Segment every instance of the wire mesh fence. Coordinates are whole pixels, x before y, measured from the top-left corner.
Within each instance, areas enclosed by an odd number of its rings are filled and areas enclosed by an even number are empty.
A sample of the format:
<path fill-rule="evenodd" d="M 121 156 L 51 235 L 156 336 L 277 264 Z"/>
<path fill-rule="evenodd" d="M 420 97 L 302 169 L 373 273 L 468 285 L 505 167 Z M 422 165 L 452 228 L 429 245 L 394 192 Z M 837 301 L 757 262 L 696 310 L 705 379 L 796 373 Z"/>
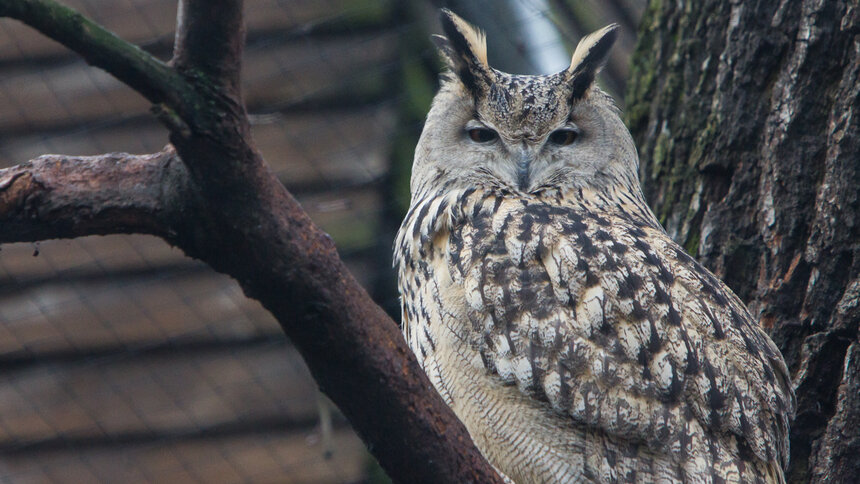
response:
<path fill-rule="evenodd" d="M 301 358 L 270 315 L 256 302 L 245 297 L 235 282 L 188 258 L 153 236 L 123 235 L 0 246 L 0 482 L 367 482 L 381 479 L 371 457 L 345 421 L 319 393 Z M 553 50 L 567 54 L 580 36 L 613 20 L 626 28 L 603 83 L 611 92 L 621 93 L 636 22 L 645 0 L 603 2 L 519 0 L 492 2 L 246 0 L 248 32 L 243 72 L 244 91 L 258 147 L 285 185 L 297 196 L 314 221 L 333 236 L 347 264 L 378 302 L 396 315 L 397 300 L 390 268 L 390 243 L 405 206 L 411 153 L 432 93 L 439 65 L 427 35 L 437 31 L 435 8 L 448 5 L 489 31 L 491 61 L 503 69 L 538 72 L 550 64 L 535 60 L 536 52 Z M 24 25 L 2 18 L 0 30 L 0 169 L 49 153 L 85 155 L 116 151 L 155 152 L 167 144 L 167 135 L 139 95 Z M 164 60 L 170 57 L 177 2 L 166 0 L 70 0 L 66 3 Z"/>

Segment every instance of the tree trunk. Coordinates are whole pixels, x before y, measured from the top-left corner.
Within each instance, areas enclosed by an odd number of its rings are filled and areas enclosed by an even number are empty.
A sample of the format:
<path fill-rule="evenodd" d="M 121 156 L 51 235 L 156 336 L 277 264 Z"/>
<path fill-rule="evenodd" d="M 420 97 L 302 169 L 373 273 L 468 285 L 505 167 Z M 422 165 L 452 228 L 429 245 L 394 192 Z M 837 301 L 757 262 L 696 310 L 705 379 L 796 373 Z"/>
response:
<path fill-rule="evenodd" d="M 860 4 L 857 0 L 727 1 L 668 2 L 652 0 L 642 22 L 628 93 L 628 122 L 641 151 L 641 177 L 647 198 L 669 234 L 730 285 L 748 305 L 781 348 L 792 371 L 799 409 L 792 427 L 789 482 L 851 482 L 860 472 L 860 342 L 857 331 L 860 318 L 860 79 Z"/>

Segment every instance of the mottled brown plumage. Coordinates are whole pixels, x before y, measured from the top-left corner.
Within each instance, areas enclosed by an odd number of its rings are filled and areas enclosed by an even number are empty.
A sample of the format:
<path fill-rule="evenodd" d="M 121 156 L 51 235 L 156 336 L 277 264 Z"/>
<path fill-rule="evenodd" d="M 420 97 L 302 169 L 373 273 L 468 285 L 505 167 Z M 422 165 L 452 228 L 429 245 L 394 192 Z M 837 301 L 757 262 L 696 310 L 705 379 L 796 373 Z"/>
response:
<path fill-rule="evenodd" d="M 735 295 L 667 236 L 644 202 L 638 182 L 636 150 L 610 98 L 592 84 L 614 38 L 614 25 L 583 39 L 568 70 L 551 76 L 513 76 L 487 66 L 482 36 L 448 11 L 443 17 L 447 38 L 438 42 L 452 70 L 435 99 L 416 152 L 412 183 L 412 206 L 400 230 L 395 248 L 403 306 L 404 335 L 435 386 L 467 427 L 479 448 L 500 472 L 514 482 L 781 482 L 788 457 L 788 426 L 795 404 L 786 367 L 778 350 Z"/>

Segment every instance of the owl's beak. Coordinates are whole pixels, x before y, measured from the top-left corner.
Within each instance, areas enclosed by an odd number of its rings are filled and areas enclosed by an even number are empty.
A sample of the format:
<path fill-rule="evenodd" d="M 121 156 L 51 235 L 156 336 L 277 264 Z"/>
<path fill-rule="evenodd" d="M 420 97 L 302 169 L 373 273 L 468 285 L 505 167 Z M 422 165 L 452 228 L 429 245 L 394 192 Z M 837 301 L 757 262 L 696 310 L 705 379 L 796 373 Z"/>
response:
<path fill-rule="evenodd" d="M 526 191 L 530 184 L 530 168 L 535 155 L 532 151 L 524 148 L 521 152 L 517 167 L 517 178 L 518 186 L 521 191 Z"/>

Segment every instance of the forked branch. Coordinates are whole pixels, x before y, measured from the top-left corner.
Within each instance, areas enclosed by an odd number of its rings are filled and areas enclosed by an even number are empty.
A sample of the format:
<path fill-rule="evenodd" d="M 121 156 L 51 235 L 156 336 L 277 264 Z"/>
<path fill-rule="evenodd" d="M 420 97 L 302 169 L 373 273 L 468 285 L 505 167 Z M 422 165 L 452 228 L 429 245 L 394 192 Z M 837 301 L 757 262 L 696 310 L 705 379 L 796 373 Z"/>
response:
<path fill-rule="evenodd" d="M 114 75 L 152 101 L 177 151 L 147 156 L 112 155 L 90 158 L 47 157 L 0 172 L 0 243 L 95 234 L 139 232 L 159 235 L 219 271 L 234 276 L 247 294 L 259 300 L 277 319 L 306 360 L 315 379 L 349 419 L 391 477 L 398 482 L 502 483 L 499 477 L 479 453 L 464 427 L 440 398 L 407 347 L 394 322 L 369 297 L 340 260 L 330 238 L 315 225 L 269 169 L 253 144 L 238 85 L 244 35 L 241 0 L 180 0 L 177 40 L 172 68 L 73 11 L 50 0 L 2 0 L 0 15 L 17 18 L 79 53 L 91 63 Z"/>

